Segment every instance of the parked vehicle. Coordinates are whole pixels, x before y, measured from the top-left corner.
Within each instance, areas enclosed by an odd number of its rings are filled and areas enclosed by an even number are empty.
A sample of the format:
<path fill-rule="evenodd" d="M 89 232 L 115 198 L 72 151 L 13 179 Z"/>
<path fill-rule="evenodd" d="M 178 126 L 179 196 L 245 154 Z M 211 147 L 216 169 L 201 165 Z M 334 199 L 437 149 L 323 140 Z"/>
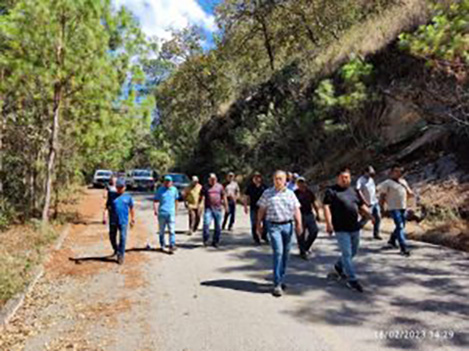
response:
<path fill-rule="evenodd" d="M 186 174 L 178 173 L 169 173 L 171 174 L 167 174 L 172 177 L 173 181 L 173 185 L 177 188 L 180 194 L 182 194 L 183 190 L 190 185 L 190 181 L 191 182 L 189 178 Z"/>
<path fill-rule="evenodd" d="M 107 186 L 113 174 L 114 173 L 110 170 L 96 170 L 94 175 L 93 178 L 93 187 L 98 188 L 103 188 Z"/>
<path fill-rule="evenodd" d="M 154 172 L 151 170 L 140 169 L 136 169 L 128 172 L 126 181 L 128 189 L 133 190 L 138 190 L 153 191 L 155 188 L 155 179 Z"/>

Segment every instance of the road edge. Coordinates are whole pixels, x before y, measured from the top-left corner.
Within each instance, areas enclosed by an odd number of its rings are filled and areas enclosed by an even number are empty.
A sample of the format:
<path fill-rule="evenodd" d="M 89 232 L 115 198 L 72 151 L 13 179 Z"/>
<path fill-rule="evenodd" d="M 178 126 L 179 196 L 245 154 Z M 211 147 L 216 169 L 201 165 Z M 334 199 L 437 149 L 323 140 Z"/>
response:
<path fill-rule="evenodd" d="M 44 273 L 44 267 L 42 262 L 36 267 L 34 268 L 31 281 L 28 283 L 23 291 L 10 298 L 0 310 L 0 330 L 7 326 L 16 313 L 22 306 L 26 297 L 34 288 L 37 283 Z M 65 240 L 69 233 L 71 228 L 71 224 L 66 224 L 64 228 L 62 229 L 59 237 L 56 241 L 51 250 L 47 253 L 43 259 L 43 263 L 44 262 L 49 259 L 54 251 L 60 250 Z"/>

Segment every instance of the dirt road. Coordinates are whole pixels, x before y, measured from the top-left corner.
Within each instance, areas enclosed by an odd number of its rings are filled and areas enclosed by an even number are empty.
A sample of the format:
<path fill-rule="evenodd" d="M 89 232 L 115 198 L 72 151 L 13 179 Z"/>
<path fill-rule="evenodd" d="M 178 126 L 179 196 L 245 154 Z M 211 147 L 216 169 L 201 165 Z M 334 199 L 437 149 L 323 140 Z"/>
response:
<path fill-rule="evenodd" d="M 182 207 L 177 220 L 179 250 L 172 257 L 157 251 L 143 250 L 150 234 L 155 248 L 157 240 L 149 195 L 136 195 L 138 225 L 131 230 L 125 265 L 121 266 L 105 257 L 110 253 L 105 226 L 99 223 L 100 211 L 76 226 L 62 248 L 47 265 L 46 273 L 0 338 L 0 350 L 191 350 L 237 350 L 258 351 L 309 350 L 365 351 L 414 349 L 421 350 L 461 350 L 469 348 L 469 264 L 468 255 L 445 248 L 415 243 L 412 258 L 405 258 L 392 251 L 382 251 L 383 242 L 372 241 L 368 232 L 363 233 L 357 269 L 367 290 L 365 294 L 356 293 L 337 283 L 327 281 L 326 276 L 338 254 L 334 238 L 327 238 L 323 232 L 315 244 L 313 257 L 308 263 L 299 259 L 295 247 L 287 277 L 288 291 L 281 299 L 270 296 L 271 254 L 269 246 L 256 247 L 251 244 L 248 219 L 239 207 L 235 231 L 223 234 L 221 248 L 203 248 L 200 233 L 192 237 L 185 235 L 187 217 Z M 77 263 L 76 258 L 87 258 Z"/>

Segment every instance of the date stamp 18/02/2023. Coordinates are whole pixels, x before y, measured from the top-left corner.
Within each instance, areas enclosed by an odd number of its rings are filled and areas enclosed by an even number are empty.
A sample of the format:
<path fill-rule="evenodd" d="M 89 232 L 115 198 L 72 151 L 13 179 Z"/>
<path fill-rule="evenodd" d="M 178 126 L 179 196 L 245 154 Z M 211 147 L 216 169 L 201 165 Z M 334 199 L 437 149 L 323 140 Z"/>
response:
<path fill-rule="evenodd" d="M 443 330 L 434 330 L 412 329 L 390 329 L 388 330 L 379 330 L 375 331 L 375 335 L 376 339 L 385 340 L 389 340 L 393 339 L 398 340 L 423 340 L 427 339 L 436 340 L 447 340 L 455 338 L 455 331 L 447 329 Z"/>

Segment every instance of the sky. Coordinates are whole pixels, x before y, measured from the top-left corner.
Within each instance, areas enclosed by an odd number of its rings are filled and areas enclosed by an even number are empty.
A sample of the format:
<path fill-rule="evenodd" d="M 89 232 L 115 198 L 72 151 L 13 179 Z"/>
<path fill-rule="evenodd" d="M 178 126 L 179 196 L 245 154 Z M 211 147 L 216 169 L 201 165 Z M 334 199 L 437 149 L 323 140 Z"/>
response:
<path fill-rule="evenodd" d="M 161 39 L 169 39 L 170 35 L 171 29 L 180 29 L 194 24 L 200 26 L 210 38 L 217 29 L 213 12 L 213 8 L 219 0 L 112 0 L 117 7 L 124 6 L 132 12 L 140 22 L 143 30 L 148 36 L 156 36 Z"/>

